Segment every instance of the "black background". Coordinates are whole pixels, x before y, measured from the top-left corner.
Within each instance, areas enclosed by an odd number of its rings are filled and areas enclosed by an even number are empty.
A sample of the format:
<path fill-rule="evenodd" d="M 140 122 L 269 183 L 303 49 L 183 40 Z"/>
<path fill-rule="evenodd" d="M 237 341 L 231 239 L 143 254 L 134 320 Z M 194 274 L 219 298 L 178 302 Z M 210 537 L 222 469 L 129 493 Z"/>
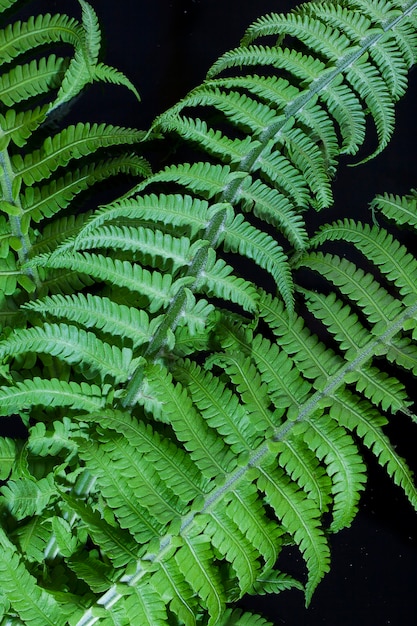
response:
<path fill-rule="evenodd" d="M 98 13 L 104 31 L 105 61 L 126 73 L 140 91 L 142 99 L 140 104 L 121 87 L 95 86 L 75 106 L 71 114 L 81 121 L 104 121 L 146 129 L 154 117 L 175 102 L 203 79 L 207 69 L 222 53 L 236 45 L 249 23 L 264 13 L 290 10 L 297 4 L 291 1 L 257 0 L 248 1 L 228 0 L 120 0 L 116 2 L 89 0 Z M 276 625 L 299 626 L 331 625 L 336 626 L 417 626 L 417 517 L 399 490 L 391 485 L 383 470 L 370 458 L 370 477 L 367 491 L 363 497 L 361 509 L 352 527 L 331 538 L 332 554 L 332 568 L 318 588 L 308 609 L 303 608 L 303 595 L 296 590 L 273 598 L 249 599 L 244 605 L 262 613 Z M 323 217 L 329 220 L 338 215 L 357 217 L 368 214 L 367 204 L 378 192 L 406 193 L 417 184 L 416 142 L 417 128 L 415 109 L 417 94 L 417 70 L 410 75 L 410 88 L 406 96 L 397 106 L 397 123 L 394 138 L 384 153 L 366 165 L 351 169 L 343 159 L 334 185 L 335 207 Z M 407 427 L 404 420 L 398 417 L 394 435 L 398 440 L 399 450 L 407 455 L 411 465 L 417 468 L 415 457 L 415 431 Z M 79 15 L 79 6 L 75 0 L 38 2 L 30 5 L 53 13 L 61 10 L 73 15 Z M 303 572 L 302 560 L 298 558 L 299 572 Z"/>

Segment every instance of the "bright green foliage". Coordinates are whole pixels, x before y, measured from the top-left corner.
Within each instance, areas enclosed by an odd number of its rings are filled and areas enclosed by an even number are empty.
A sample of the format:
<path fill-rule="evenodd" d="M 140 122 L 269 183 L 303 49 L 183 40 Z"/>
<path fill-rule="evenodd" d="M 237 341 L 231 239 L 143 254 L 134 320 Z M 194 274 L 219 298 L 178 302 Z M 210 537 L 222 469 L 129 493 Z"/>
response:
<path fill-rule="evenodd" d="M 32 624 L 182 626 L 269 626 L 263 618 L 231 607 L 245 594 L 279 593 L 291 588 L 302 590 L 307 604 L 330 565 L 331 534 L 349 526 L 356 515 L 367 474 L 361 451 L 365 445 L 417 510 L 417 491 L 410 469 L 384 430 L 396 412 L 412 416 L 403 372 L 417 373 L 417 260 L 396 235 L 396 226 L 417 229 L 417 197 L 378 196 L 366 223 L 345 219 L 326 224 L 310 237 L 306 225 L 309 213 L 332 206 L 331 183 L 340 154 L 356 155 L 363 144 L 368 122 L 375 123 L 378 154 L 394 132 L 394 104 L 406 89 L 408 72 L 417 56 L 417 3 L 406 0 L 311 1 L 287 15 L 269 14 L 250 26 L 240 46 L 222 56 L 209 71 L 207 80 L 153 123 L 158 135 L 177 135 L 201 156 L 149 174 L 146 162 L 131 153 L 84 164 L 99 148 L 136 143 L 143 136 L 138 131 L 88 123 L 69 126 L 32 148 L 32 136 L 50 113 L 94 79 L 130 85 L 128 80 L 99 62 L 100 37 L 95 12 L 82 0 L 82 23 L 64 16 L 44 16 L 4 29 L 0 42 L 11 61 L 36 46 L 64 40 L 76 49 L 73 59 L 62 61 L 52 55 L 29 66 L 8 67 L 3 79 L 5 108 L 52 87 L 57 92 L 49 105 L 0 112 L 3 188 L 0 246 L 3 333 L 0 343 L 0 415 L 20 417 L 28 432 L 24 439 L 0 438 L 1 577 L 0 610 L 5 623 Z M 68 210 L 77 193 L 117 170 L 149 175 L 124 197 L 76 217 Z M 280 556 L 294 545 L 306 565 L 299 580 L 281 570 Z M 334 243 L 343 242 L 344 258 L 336 256 Z M 20 82 L 28 74 L 34 78 L 30 87 Z"/>
<path fill-rule="evenodd" d="M 127 86 L 138 96 L 136 90 L 124 76 L 99 61 L 100 43 L 100 31 L 94 10 L 86 1 L 80 0 L 82 11 L 82 23 L 63 14 L 31 16 L 26 22 L 16 21 L 0 30 L 0 59 L 6 68 L 0 79 L 0 100 L 3 105 L 0 112 L 0 149 L 1 189 L 0 211 L 7 218 L 0 223 L 1 257 L 1 273 L 0 294 L 17 298 L 20 291 L 46 291 L 46 277 L 23 267 L 44 235 L 42 227 L 32 228 L 32 222 L 42 224 L 45 219 L 70 206 L 79 194 L 97 182 L 119 173 L 147 175 L 150 168 L 144 159 L 133 153 L 119 152 L 113 156 L 97 157 L 104 149 L 138 143 L 144 134 L 136 130 L 116 127 L 104 124 L 76 123 L 57 131 L 56 120 L 60 120 L 69 104 L 90 82 L 103 80 Z M 63 43 L 68 44 L 75 50 L 73 58 L 62 58 L 53 53 L 42 57 L 43 52 Z M 47 129 L 54 133 L 42 140 Z M 30 140 L 30 149 L 23 150 Z M 81 165 L 73 167 L 78 160 Z M 0 8 L 3 12 L 8 5 Z"/>

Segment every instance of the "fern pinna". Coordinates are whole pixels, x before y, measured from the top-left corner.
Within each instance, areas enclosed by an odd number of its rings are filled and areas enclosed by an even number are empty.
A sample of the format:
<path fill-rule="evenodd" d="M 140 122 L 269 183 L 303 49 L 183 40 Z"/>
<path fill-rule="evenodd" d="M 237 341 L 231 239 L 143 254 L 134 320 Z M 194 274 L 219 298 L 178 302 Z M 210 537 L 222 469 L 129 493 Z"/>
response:
<path fill-rule="evenodd" d="M 232 606 L 243 594 L 272 593 L 295 587 L 304 590 L 306 603 L 330 566 L 328 535 L 351 524 L 367 477 L 361 449 L 367 446 L 417 509 L 417 494 L 408 465 L 397 453 L 383 429 L 392 414 L 402 411 L 414 419 L 400 370 L 416 371 L 417 261 L 383 224 L 383 219 L 416 229 L 417 197 L 380 196 L 373 203 L 376 225 L 343 220 L 325 225 L 310 239 L 305 222 L 308 207 L 318 210 L 332 205 L 331 182 L 340 154 L 358 155 L 370 117 L 378 140 L 373 155 L 383 149 L 393 132 L 395 103 L 404 92 L 417 52 L 416 1 L 356 0 L 345 2 L 306 3 L 287 15 L 272 14 L 258 20 L 248 30 L 240 47 L 224 55 L 212 67 L 205 82 L 155 121 L 149 135 L 180 138 L 204 159 L 174 164 L 148 177 L 129 193 L 76 223 L 46 250 L 40 246 L 20 260 L 22 276 L 54 276 L 54 290 L 45 279 L 31 300 L 15 293 L 9 301 L 23 318 L 22 328 L 6 329 L 0 347 L 4 383 L 0 390 L 1 415 L 18 415 L 29 430 L 26 440 L 1 439 L 2 548 L 0 604 L 6 624 L 115 624 L 252 626 L 268 622 Z M 306 580 L 297 580 L 282 570 L 280 558 L 288 544 L 296 544 L 306 564 Z M 86 31 L 96 21 L 83 1 Z M 320 276 L 320 289 L 309 288 L 311 272 Z M 5 207 L 10 219 L 21 216 L 10 201 Z M 347 255 L 338 257 L 334 242 L 342 241 Z"/>

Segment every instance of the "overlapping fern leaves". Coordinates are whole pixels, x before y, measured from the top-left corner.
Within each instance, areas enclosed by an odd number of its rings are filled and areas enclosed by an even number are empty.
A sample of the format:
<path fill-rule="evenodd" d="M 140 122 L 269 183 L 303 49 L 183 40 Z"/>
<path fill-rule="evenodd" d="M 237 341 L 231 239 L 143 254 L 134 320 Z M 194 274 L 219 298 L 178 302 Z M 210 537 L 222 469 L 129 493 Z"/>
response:
<path fill-rule="evenodd" d="M 115 69 L 105 65 L 99 60 L 100 34 L 96 14 L 87 2 L 80 0 L 82 12 L 82 23 L 63 14 L 31 16 L 27 21 L 17 20 L 0 30 L 0 58 L 3 72 L 0 81 L 0 131 L 1 187 L 2 191 L 0 228 L 2 313 L 3 321 L 8 320 L 6 298 L 17 295 L 15 290 L 42 291 L 45 277 L 42 272 L 23 270 L 22 266 L 33 254 L 35 249 L 52 249 L 72 231 L 73 221 L 64 214 L 77 196 L 95 183 L 122 172 L 138 175 L 149 172 L 145 160 L 120 150 L 101 157 L 100 150 L 137 143 L 143 135 L 138 131 L 100 123 L 78 122 L 60 130 L 54 121 L 71 101 L 90 82 L 101 80 L 124 85 L 137 93 L 130 81 Z M 73 56 L 58 56 L 53 51 L 53 45 L 68 46 L 73 49 Z M 59 213 L 60 221 L 51 226 L 52 218 Z M 7 2 L 0 7 L 2 11 L 16 3 Z"/>
<path fill-rule="evenodd" d="M 417 261 L 382 224 L 384 218 L 415 229 L 417 222 L 416 197 L 377 197 L 373 208 L 381 225 L 370 226 L 347 220 L 325 225 L 309 240 L 303 217 L 309 206 L 322 210 L 332 203 L 330 183 L 340 155 L 359 153 L 369 116 L 374 122 L 379 152 L 393 133 L 395 101 L 405 92 L 407 73 L 417 54 L 416 2 L 358 1 L 307 3 L 288 15 L 267 15 L 249 28 L 241 46 L 223 56 L 210 71 L 207 81 L 155 121 L 155 131 L 178 134 L 204 154 L 204 160 L 172 165 L 144 180 L 131 193 L 96 212 L 59 246 L 35 256 L 22 267 L 28 276 L 44 271 L 62 271 L 61 292 L 36 298 L 22 305 L 28 328 L 11 331 L 0 344 L 4 384 L 0 389 L 0 413 L 20 415 L 30 431 L 26 442 L 1 439 L 3 524 L 0 541 L 7 559 L 0 566 L 5 583 L 0 592 L 0 603 L 6 623 L 91 625 L 104 624 L 259 626 L 266 620 L 229 607 L 246 593 L 274 593 L 293 587 L 304 589 L 307 602 L 330 565 L 328 534 L 350 525 L 367 478 L 360 447 L 368 447 L 417 509 L 417 493 L 410 471 L 383 431 L 391 414 L 401 411 L 412 416 L 406 388 L 395 368 L 416 373 Z M 296 580 L 281 570 L 280 555 L 289 543 L 297 545 L 306 564 L 306 579 Z M 332 243 L 340 241 L 363 254 L 364 264 L 352 253 L 340 259 Z M 310 290 L 305 272 L 319 274 L 321 289 Z M 79 289 L 67 289 L 66 273 L 79 277 Z M 308 328 L 310 319 L 325 331 L 321 340 Z M 276 38 L 273 46 L 258 43 L 261 37 Z M 247 274 L 242 257 L 250 259 Z"/>

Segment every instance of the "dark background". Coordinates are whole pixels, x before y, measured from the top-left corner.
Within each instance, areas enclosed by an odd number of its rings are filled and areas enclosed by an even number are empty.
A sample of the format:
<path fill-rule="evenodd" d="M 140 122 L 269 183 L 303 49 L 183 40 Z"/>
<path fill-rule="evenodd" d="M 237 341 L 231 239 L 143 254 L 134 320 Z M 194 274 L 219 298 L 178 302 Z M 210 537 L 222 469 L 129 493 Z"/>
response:
<path fill-rule="evenodd" d="M 289 10 L 297 4 L 293 1 L 261 0 L 120 0 L 113 2 L 102 0 L 89 0 L 99 15 L 104 31 L 105 61 L 126 73 L 140 91 L 143 102 L 139 103 L 121 87 L 95 86 L 75 106 L 71 114 L 83 121 L 104 121 L 146 129 L 154 117 L 166 109 L 202 80 L 208 67 L 225 51 L 236 46 L 249 23 L 264 13 Z M 284 593 L 275 598 L 261 598 L 245 602 L 245 607 L 261 612 L 276 625 L 299 626 L 331 625 L 336 626 L 417 626 L 417 517 L 405 500 L 400 490 L 394 487 L 381 468 L 370 458 L 370 477 L 367 491 L 362 499 L 361 510 L 352 526 L 332 538 L 332 570 L 318 587 L 308 611 L 304 608 L 302 594 L 296 591 Z M 378 192 L 406 193 L 417 184 L 417 166 L 415 155 L 417 128 L 415 109 L 417 94 L 417 70 L 410 75 L 410 88 L 406 97 L 397 105 L 397 126 L 392 142 L 382 154 L 368 164 L 355 168 L 347 167 L 348 160 L 342 160 L 334 186 L 335 208 L 325 219 L 333 219 L 336 214 L 355 217 L 368 216 L 368 203 Z M 417 469 L 415 457 L 415 435 L 402 418 L 396 417 L 398 424 L 393 431 L 400 449 Z M 60 10 L 79 16 L 79 6 L 75 0 L 38 2 L 39 11 L 56 12 Z M 298 558 L 299 572 L 303 572 L 302 560 Z"/>

